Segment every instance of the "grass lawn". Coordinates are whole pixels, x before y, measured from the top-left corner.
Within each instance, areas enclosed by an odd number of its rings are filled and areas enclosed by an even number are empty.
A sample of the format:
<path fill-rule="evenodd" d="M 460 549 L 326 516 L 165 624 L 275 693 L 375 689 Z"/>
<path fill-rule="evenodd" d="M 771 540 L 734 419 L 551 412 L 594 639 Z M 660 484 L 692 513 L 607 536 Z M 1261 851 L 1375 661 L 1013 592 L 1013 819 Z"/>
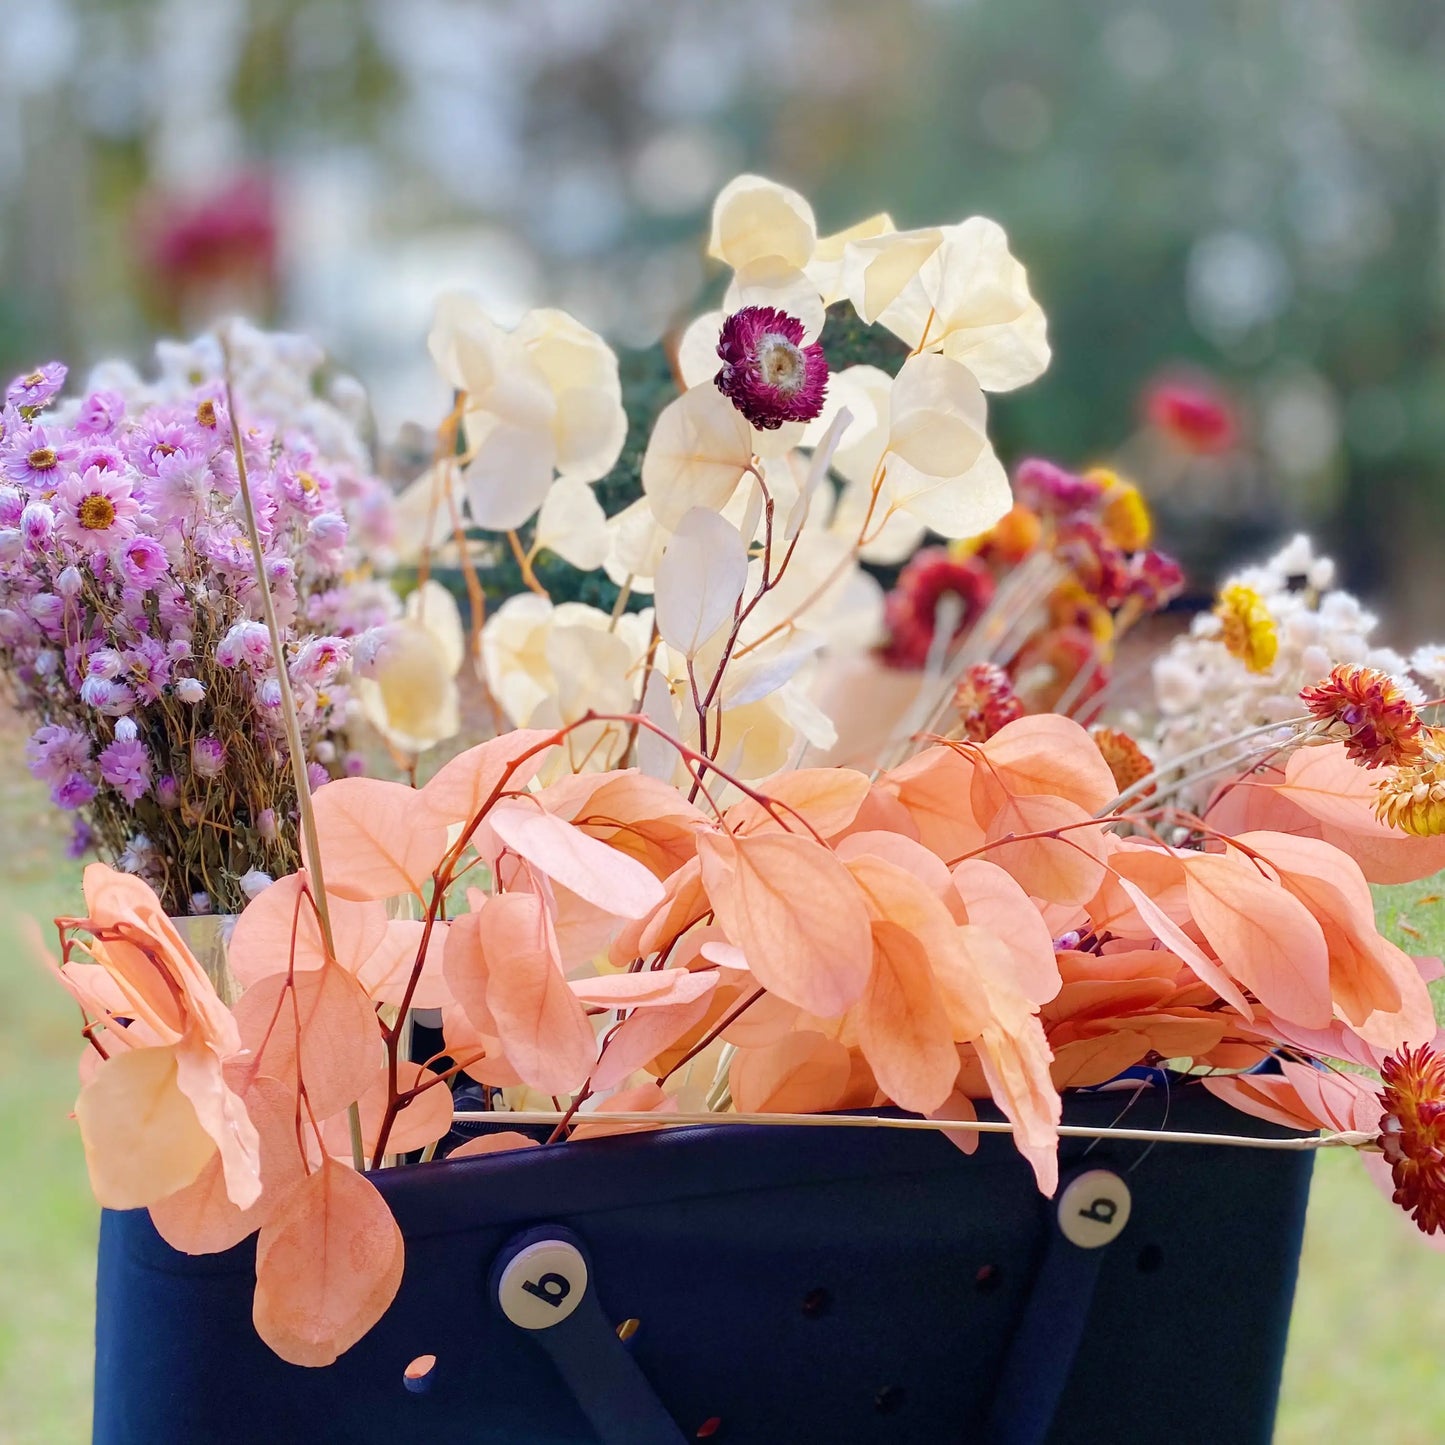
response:
<path fill-rule="evenodd" d="M 0 900 L 0 1161 L 0 1445 L 80 1445 L 88 1439 L 96 1220 L 77 1136 L 68 1115 L 76 1091 L 75 1064 L 79 1048 L 74 1009 L 21 947 L 14 924 L 19 911 L 47 920 L 78 905 L 77 869 L 61 860 L 60 838 L 41 793 L 12 766 L 0 767 L 0 819 L 7 835 Z M 1411 1225 L 1381 1198 L 1354 1157 L 1326 1151 L 1318 1162 L 1286 1369 L 1277 1440 L 1280 1444 L 1438 1445 L 1445 1440 L 1445 1369 L 1441 1369 L 1440 1342 L 1445 1339 L 1445 1255 L 1427 1248 Z M 1416 953 L 1445 948 L 1445 906 L 1432 901 L 1438 881 L 1380 893 L 1382 917 L 1402 944 Z M 15 758 L 19 739 L 0 731 L 0 757 Z M 1201 1382 L 1201 1388 L 1229 1388 L 1221 1382 Z"/>

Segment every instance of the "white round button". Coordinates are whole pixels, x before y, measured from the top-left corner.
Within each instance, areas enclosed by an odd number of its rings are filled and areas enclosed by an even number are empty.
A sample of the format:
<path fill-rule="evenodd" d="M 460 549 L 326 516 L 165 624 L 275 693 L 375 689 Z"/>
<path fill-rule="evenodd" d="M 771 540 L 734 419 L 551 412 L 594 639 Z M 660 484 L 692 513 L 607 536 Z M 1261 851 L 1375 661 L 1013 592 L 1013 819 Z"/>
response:
<path fill-rule="evenodd" d="M 1130 1217 L 1131 1199 L 1129 1190 L 1123 1179 L 1109 1170 L 1093 1169 L 1076 1176 L 1065 1188 L 1058 1202 L 1058 1219 L 1061 1232 L 1074 1245 L 1087 1249 L 1100 1247 L 1110 1243 L 1122 1232 Z"/>
<path fill-rule="evenodd" d="M 526 1330 L 543 1330 L 560 1323 L 574 1312 L 586 1292 L 588 1277 L 585 1259 L 573 1245 L 559 1240 L 542 1240 L 525 1247 L 505 1267 L 498 1282 L 498 1299 L 503 1312 L 512 1323 Z"/>

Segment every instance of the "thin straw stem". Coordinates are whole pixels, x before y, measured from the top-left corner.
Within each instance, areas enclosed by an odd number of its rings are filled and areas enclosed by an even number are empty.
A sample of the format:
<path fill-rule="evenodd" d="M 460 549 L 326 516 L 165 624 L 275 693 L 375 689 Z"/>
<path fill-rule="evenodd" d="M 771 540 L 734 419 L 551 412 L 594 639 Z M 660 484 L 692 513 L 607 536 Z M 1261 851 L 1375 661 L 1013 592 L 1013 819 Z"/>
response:
<path fill-rule="evenodd" d="M 1010 1134 L 1016 1131 L 1011 1121 L 947 1120 L 910 1117 L 898 1118 L 846 1114 L 678 1112 L 668 1113 L 599 1110 L 570 1116 L 573 1123 L 603 1122 L 669 1128 L 725 1124 L 836 1128 L 884 1128 L 951 1133 Z M 1353 1130 L 1280 1138 L 1149 1129 L 1060 1125 L 1057 1132 L 1061 1137 L 1220 1146 L 1297 1152 L 1332 1147 L 1359 1148 L 1373 1143 L 1377 1136 Z M 556 1125 L 567 1116 L 557 1111 L 498 1111 L 458 1111 L 454 1115 L 455 1122 L 468 1123 Z"/>
<path fill-rule="evenodd" d="M 315 886 L 311 890 L 328 957 L 335 959 L 336 953 L 306 766 L 300 724 L 290 680 L 284 646 L 265 569 L 264 553 L 258 529 L 232 382 L 232 361 L 229 337 L 224 331 L 220 338 L 224 370 L 224 385 L 246 529 L 256 568 L 257 587 L 271 646 L 281 700 L 281 708 L 308 868 Z M 359 1172 L 364 1166 L 359 1108 L 353 1103 L 349 1114 L 353 1163 Z"/>

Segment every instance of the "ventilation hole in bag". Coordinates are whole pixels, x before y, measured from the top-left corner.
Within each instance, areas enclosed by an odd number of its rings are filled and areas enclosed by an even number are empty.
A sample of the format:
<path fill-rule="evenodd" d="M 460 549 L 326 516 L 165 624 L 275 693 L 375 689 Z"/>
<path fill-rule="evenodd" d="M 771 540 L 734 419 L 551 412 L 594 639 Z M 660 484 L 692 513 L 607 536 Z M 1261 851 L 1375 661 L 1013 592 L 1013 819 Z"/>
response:
<path fill-rule="evenodd" d="M 977 1270 L 975 1277 L 975 1289 L 981 1293 L 991 1293 L 996 1291 L 1002 1283 L 1002 1273 L 995 1265 L 985 1264 Z"/>
<path fill-rule="evenodd" d="M 1137 1269 L 1142 1273 L 1153 1273 L 1160 1269 L 1164 1261 L 1164 1255 L 1161 1247 L 1156 1244 L 1148 1244 L 1141 1249 L 1136 1260 Z"/>
<path fill-rule="evenodd" d="M 877 1390 L 874 1397 L 875 1408 L 879 1414 L 892 1414 L 900 1411 L 905 1402 L 905 1392 L 900 1386 L 888 1385 Z"/>
<path fill-rule="evenodd" d="M 414 1394 L 422 1394 L 430 1389 L 434 1381 L 437 1360 L 435 1355 L 425 1354 L 415 1358 L 406 1366 L 403 1375 L 403 1384 L 408 1391 Z"/>
<path fill-rule="evenodd" d="M 830 1291 L 822 1287 L 811 1289 L 804 1297 L 802 1303 L 802 1313 L 809 1318 L 819 1318 L 829 1313 L 832 1307 L 832 1297 Z"/>
<path fill-rule="evenodd" d="M 640 1320 L 636 1318 L 630 1318 L 620 1322 L 616 1328 L 617 1337 L 624 1343 L 630 1340 L 637 1332 L 640 1327 Z"/>
<path fill-rule="evenodd" d="M 708 1439 L 717 1435 L 721 1429 L 722 1425 L 720 1417 L 713 1416 L 706 1420 L 698 1428 L 695 1434 L 696 1439 Z"/>

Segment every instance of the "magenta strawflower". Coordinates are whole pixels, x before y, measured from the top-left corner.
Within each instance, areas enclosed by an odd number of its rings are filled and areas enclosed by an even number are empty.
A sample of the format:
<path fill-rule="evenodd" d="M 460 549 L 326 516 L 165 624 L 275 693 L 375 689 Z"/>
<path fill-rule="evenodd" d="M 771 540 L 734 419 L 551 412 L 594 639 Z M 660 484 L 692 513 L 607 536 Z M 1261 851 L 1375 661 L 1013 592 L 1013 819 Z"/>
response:
<path fill-rule="evenodd" d="M 61 484 L 56 494 L 61 536 L 91 556 L 109 551 L 135 537 L 141 507 L 133 496 L 130 479 L 123 474 L 92 467 L 82 474 L 68 476 Z"/>
<path fill-rule="evenodd" d="M 1014 480 L 1014 491 L 1016 499 L 1034 511 L 1044 515 L 1064 515 L 1092 507 L 1103 496 L 1104 484 L 1100 478 L 1073 473 L 1045 458 L 1025 458 L 1017 467 Z"/>
<path fill-rule="evenodd" d="M 788 422 L 806 422 L 821 414 L 829 375 L 821 342 L 804 345 L 805 328 L 801 320 L 773 307 L 747 306 L 725 318 L 716 351 L 724 364 L 715 377 L 716 386 L 756 429 L 773 430 Z"/>

